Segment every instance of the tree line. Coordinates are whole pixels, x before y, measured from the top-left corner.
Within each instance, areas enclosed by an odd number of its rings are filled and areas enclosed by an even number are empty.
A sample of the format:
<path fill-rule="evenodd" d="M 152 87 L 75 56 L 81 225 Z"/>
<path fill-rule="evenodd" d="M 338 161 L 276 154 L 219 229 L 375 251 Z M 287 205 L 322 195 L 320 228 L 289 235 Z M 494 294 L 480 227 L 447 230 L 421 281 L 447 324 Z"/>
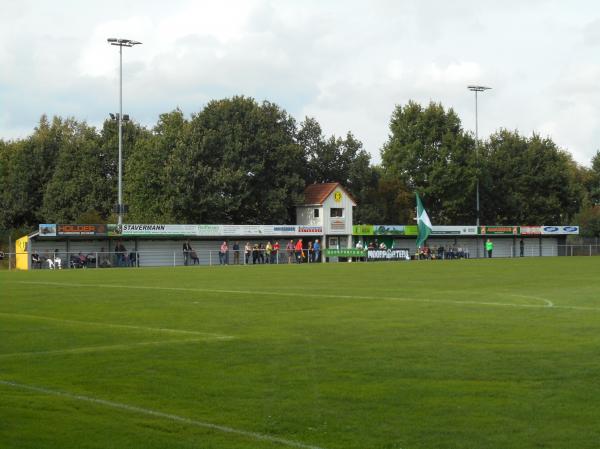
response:
<path fill-rule="evenodd" d="M 381 164 L 373 164 L 370 155 L 351 131 L 342 137 L 325 135 L 317 120 L 309 117 L 300 122 L 274 103 L 240 96 L 212 101 L 188 118 L 178 109 L 161 115 L 152 129 L 133 122 L 123 123 L 124 201 L 130 208 L 125 222 L 279 224 L 294 222 L 294 206 L 301 201 L 305 184 L 339 181 L 356 197 L 355 223 L 411 223 L 414 218 L 414 192 L 418 190 L 434 224 L 475 224 L 475 188 L 480 179 L 481 224 L 581 224 L 592 233 L 600 232 L 600 214 L 595 206 L 600 200 L 600 157 L 597 152 L 590 168 L 578 165 L 567 151 L 560 149 L 549 137 L 520 135 L 517 131 L 499 130 L 477 146 L 472 133 L 464 129 L 456 112 L 437 103 L 423 105 L 413 102 L 397 106 L 391 115 L 388 140 L 381 149 Z M 107 119 L 99 129 L 72 118 L 42 117 L 30 136 L 22 139 L 0 141 L 0 229 L 24 232 L 36 228 L 39 223 L 89 223 L 116 222 L 112 212 L 117 196 L 118 124 Z"/>

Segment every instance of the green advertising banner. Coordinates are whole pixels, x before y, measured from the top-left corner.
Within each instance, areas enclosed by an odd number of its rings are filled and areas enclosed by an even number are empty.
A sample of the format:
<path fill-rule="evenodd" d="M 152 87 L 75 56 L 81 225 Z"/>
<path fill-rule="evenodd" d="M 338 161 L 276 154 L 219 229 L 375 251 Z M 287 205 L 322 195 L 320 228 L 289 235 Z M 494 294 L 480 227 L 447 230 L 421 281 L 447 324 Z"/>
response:
<path fill-rule="evenodd" d="M 359 235 L 363 236 L 370 235 L 374 235 L 374 226 L 372 225 L 353 225 L 353 235 Z"/>
<path fill-rule="evenodd" d="M 325 249 L 325 256 L 328 257 L 365 257 L 367 251 L 353 248 L 346 248 L 344 249 Z"/>
<path fill-rule="evenodd" d="M 408 225 L 404 227 L 405 229 L 404 235 L 411 236 L 417 236 L 418 234 L 418 229 L 416 225 Z"/>

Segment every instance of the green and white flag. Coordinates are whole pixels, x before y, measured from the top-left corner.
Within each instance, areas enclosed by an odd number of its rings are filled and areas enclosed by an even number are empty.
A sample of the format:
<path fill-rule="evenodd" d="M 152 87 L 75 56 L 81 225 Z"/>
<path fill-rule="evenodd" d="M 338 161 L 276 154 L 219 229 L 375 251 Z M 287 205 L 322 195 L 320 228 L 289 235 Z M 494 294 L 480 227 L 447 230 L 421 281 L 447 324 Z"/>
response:
<path fill-rule="evenodd" d="M 428 216 L 424 208 L 418 193 L 416 191 L 417 215 L 418 236 L 416 243 L 417 248 L 421 248 L 424 244 L 430 234 L 432 230 L 432 225 Z"/>

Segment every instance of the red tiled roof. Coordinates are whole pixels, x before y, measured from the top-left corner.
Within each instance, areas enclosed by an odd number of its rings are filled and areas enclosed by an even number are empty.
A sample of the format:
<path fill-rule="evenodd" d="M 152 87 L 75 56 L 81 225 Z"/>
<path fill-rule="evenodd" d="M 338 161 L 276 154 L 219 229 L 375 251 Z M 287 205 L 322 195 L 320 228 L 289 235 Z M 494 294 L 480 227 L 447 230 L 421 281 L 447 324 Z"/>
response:
<path fill-rule="evenodd" d="M 354 203 L 357 203 L 350 194 L 337 181 L 332 183 L 325 183 L 313 184 L 309 185 L 305 188 L 304 195 L 304 200 L 303 204 L 307 205 L 312 204 L 322 205 L 325 201 L 332 193 L 336 188 L 340 188 L 342 190 L 351 198 Z"/>

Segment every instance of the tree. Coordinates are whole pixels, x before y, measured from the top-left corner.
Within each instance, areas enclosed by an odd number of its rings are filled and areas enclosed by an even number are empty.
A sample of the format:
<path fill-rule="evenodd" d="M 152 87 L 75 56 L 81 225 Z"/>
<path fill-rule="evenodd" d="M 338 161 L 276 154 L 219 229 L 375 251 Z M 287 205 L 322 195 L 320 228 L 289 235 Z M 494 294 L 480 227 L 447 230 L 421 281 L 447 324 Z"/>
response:
<path fill-rule="evenodd" d="M 293 216 L 293 207 L 299 200 L 304 184 L 301 174 L 305 161 L 302 149 L 295 141 L 295 121 L 275 104 L 264 102 L 260 105 L 252 99 L 241 97 L 210 102 L 200 113 L 193 115 L 185 139 L 185 144 L 175 147 L 168 166 L 168 177 L 173 184 L 172 207 L 174 218 L 183 222 L 208 223 L 289 223 Z"/>
<path fill-rule="evenodd" d="M 447 112 L 441 104 L 431 103 L 425 108 L 410 100 L 407 105 L 395 107 L 390 123 L 390 135 L 381 152 L 383 167 L 388 180 L 395 179 L 404 184 L 410 192 L 418 191 L 422 196 L 432 220 L 435 224 L 462 224 L 475 222 L 475 190 L 477 175 L 477 168 L 474 139 L 462 130 L 460 119 L 451 108 Z"/>
<path fill-rule="evenodd" d="M 116 223 L 117 216 L 111 212 L 118 201 L 118 121 L 112 120 L 105 120 L 99 133 L 100 137 L 100 146 L 98 154 L 101 175 L 107 182 L 106 202 L 107 206 L 102 212 L 103 215 L 107 214 L 111 214 L 109 220 Z M 126 183 L 128 159 L 133 152 L 138 141 L 146 138 L 151 134 L 148 130 L 142 126 L 134 122 L 123 122 L 122 135 L 122 155 L 123 171 L 122 176 L 123 184 L 123 203 L 128 204 L 128 192 Z"/>
<path fill-rule="evenodd" d="M 181 110 L 177 109 L 172 112 L 160 115 L 159 120 L 152 132 L 137 141 L 128 159 L 125 174 L 125 189 L 130 207 L 130 213 L 127 218 L 131 221 L 154 223 L 169 223 L 177 221 L 174 211 L 175 202 L 173 199 L 176 192 L 177 179 L 171 176 L 173 170 L 168 166 L 176 148 L 183 148 L 186 144 L 185 140 L 189 125 Z"/>
<path fill-rule="evenodd" d="M 372 193 L 377 190 L 377 185 L 379 177 L 378 172 L 370 164 L 370 155 L 364 150 L 361 142 L 354 137 L 349 131 L 343 139 L 335 136 L 325 137 L 319 124 L 314 118 L 307 117 L 300 127 L 297 140 L 303 149 L 307 162 L 305 177 L 306 183 L 340 182 L 354 197 L 358 204 L 354 214 L 355 221 L 360 222 L 371 220 L 375 218 L 377 209 L 371 201 Z"/>
<path fill-rule="evenodd" d="M 58 154 L 68 132 L 69 124 L 56 116 L 50 124 L 46 116 L 42 116 L 38 125 L 31 136 L 26 139 L 17 141 L 8 145 L 8 154 L 4 157 L 5 173 L 3 183 L 1 221 L 7 229 L 22 227 L 35 228 L 39 223 L 44 221 L 42 207 L 44 192 L 49 181 L 52 177 Z"/>
<path fill-rule="evenodd" d="M 78 123 L 73 120 L 67 120 L 63 139 L 52 175 L 45 188 L 42 207 L 42 213 L 45 221 L 56 223 L 77 222 L 80 217 L 97 217 L 105 221 L 110 213 L 112 182 L 103 171 L 103 154 L 100 144 L 100 138 L 95 129 L 84 123 Z"/>
<path fill-rule="evenodd" d="M 593 237 L 597 238 L 600 237 L 600 206 L 588 206 L 580 211 L 575 218 L 575 223 L 580 226 L 580 235 L 583 237 Z"/>
<path fill-rule="evenodd" d="M 485 146 L 482 180 L 482 217 L 484 222 L 498 224 L 568 224 L 580 207 L 583 196 L 583 189 L 576 182 L 577 166 L 569 154 L 559 149 L 552 140 L 535 134 L 529 139 L 519 135 L 516 131 L 501 130 L 493 135 Z"/>
<path fill-rule="evenodd" d="M 579 167 L 577 175 L 577 182 L 584 187 L 586 196 L 584 203 L 584 207 L 587 207 L 591 205 L 600 205 L 600 151 L 597 151 L 591 161 L 591 168 Z"/>

